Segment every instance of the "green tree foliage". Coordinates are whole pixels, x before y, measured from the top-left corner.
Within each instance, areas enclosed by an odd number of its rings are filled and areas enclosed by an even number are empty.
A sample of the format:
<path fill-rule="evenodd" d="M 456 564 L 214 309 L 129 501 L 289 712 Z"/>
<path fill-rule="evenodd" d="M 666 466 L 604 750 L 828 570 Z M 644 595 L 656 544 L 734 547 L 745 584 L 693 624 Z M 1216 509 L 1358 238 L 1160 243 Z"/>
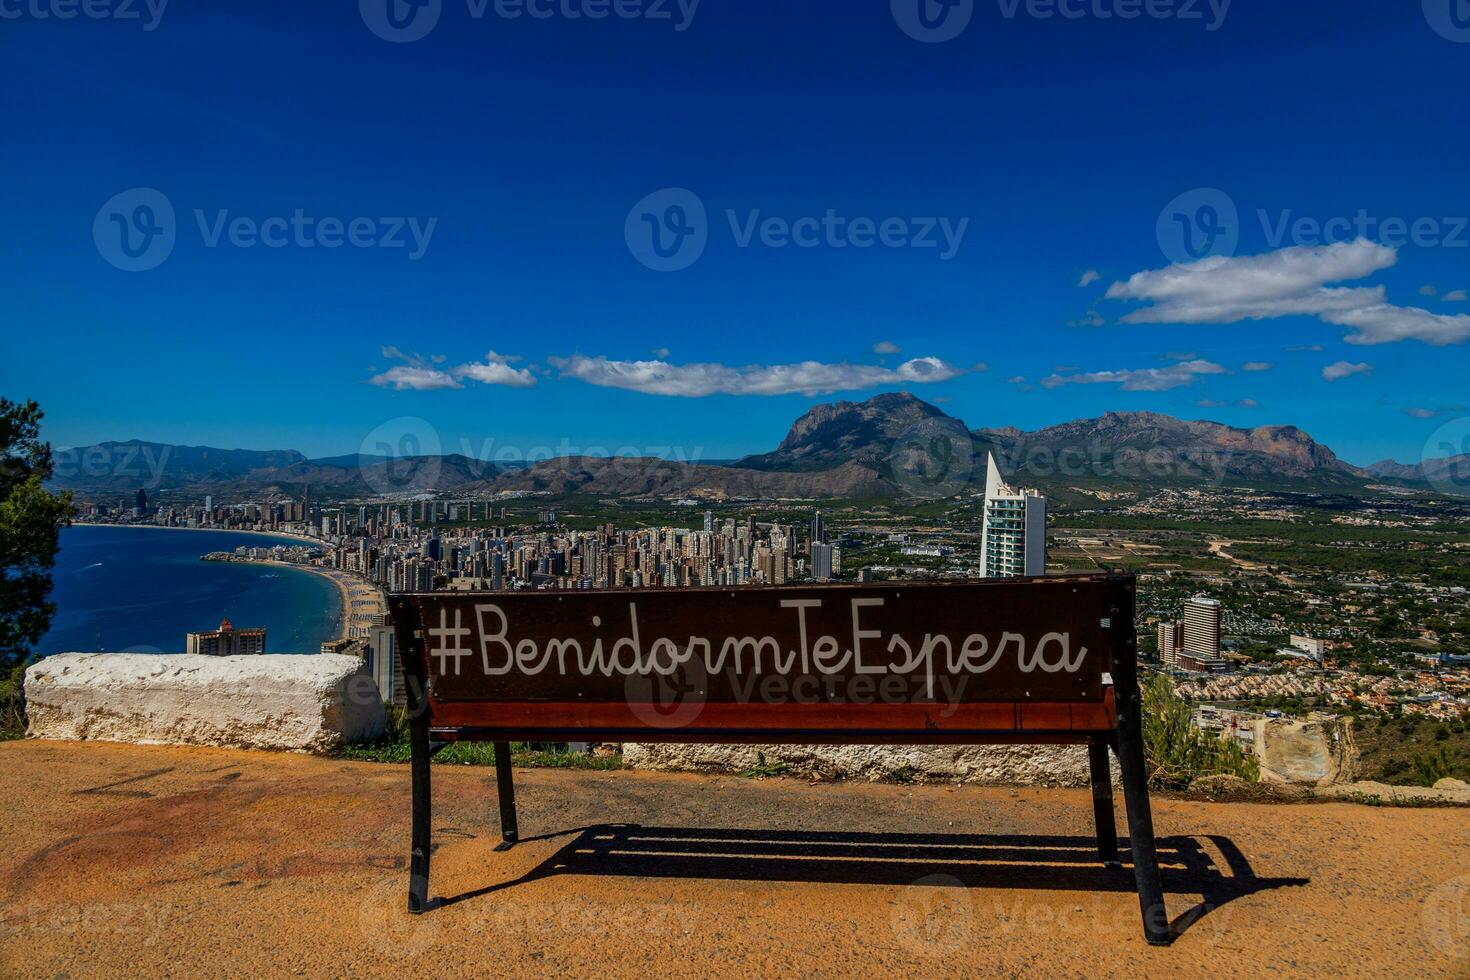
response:
<path fill-rule="evenodd" d="M 48 599 L 60 528 L 69 522 L 72 512 L 70 494 L 50 494 L 43 485 L 53 472 L 51 448 L 38 437 L 42 411 L 34 401 L 19 403 L 0 397 L 0 668 L 7 673 L 26 659 L 34 645 L 48 629 L 55 607 Z"/>
<path fill-rule="evenodd" d="M 1260 776 L 1259 763 L 1234 740 L 1203 731 L 1193 725 L 1191 706 L 1176 694 L 1169 677 L 1155 674 L 1142 685 L 1144 744 L 1150 786 L 1161 789 L 1182 789 L 1199 777 L 1214 775 L 1234 775 L 1250 781 L 1258 781 Z"/>
<path fill-rule="evenodd" d="M 1447 744 L 1441 743 L 1425 755 L 1415 754 L 1413 762 L 1416 779 L 1420 786 L 1433 786 L 1438 780 L 1453 776 L 1455 767 L 1454 755 Z"/>

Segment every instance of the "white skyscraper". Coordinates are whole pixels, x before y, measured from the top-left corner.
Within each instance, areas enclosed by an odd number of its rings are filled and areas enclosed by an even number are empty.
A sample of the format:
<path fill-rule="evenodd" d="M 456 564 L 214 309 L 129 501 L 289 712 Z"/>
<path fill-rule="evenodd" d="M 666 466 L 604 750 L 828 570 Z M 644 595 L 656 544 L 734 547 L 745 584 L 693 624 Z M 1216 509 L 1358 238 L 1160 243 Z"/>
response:
<path fill-rule="evenodd" d="M 1004 483 L 993 455 L 987 453 L 987 473 L 982 534 L 982 576 L 989 577 L 1044 576 L 1046 565 L 1046 498 L 1035 490 L 1010 487 Z"/>

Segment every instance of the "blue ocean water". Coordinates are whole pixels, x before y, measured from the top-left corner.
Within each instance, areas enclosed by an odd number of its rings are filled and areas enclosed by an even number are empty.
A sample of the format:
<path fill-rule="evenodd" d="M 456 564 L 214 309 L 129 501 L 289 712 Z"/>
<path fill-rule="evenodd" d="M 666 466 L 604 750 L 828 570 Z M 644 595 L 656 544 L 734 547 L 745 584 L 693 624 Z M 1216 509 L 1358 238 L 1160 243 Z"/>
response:
<path fill-rule="evenodd" d="M 36 648 L 38 653 L 124 651 L 177 653 L 185 650 L 185 632 L 216 629 L 224 617 L 238 627 L 266 627 L 268 653 L 316 653 L 321 643 L 338 635 L 341 614 L 339 594 L 333 584 L 317 574 L 274 566 L 199 561 L 206 552 L 292 543 L 289 539 L 236 532 L 129 527 L 81 526 L 62 529 L 51 598 L 58 608 L 50 630 Z"/>

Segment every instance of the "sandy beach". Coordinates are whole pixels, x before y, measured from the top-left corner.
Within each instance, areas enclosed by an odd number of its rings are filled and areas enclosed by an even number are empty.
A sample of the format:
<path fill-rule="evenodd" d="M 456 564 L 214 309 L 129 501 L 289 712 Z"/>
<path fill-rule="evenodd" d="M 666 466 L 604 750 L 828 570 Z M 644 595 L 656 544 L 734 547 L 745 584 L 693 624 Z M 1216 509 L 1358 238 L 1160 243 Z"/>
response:
<path fill-rule="evenodd" d="M 387 614 L 386 603 L 381 592 L 368 581 L 350 572 L 318 566 L 271 561 L 261 564 L 270 564 L 317 574 L 331 581 L 337 587 L 342 607 L 337 638 L 364 636 L 369 628 L 374 625 L 374 616 Z"/>

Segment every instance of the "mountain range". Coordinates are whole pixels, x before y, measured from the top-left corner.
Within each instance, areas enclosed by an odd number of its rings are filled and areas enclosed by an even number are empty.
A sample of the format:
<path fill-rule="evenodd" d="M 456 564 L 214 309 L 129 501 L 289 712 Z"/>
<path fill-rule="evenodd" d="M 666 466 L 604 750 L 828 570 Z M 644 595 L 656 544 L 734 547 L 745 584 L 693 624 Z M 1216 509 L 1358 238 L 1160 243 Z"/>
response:
<path fill-rule="evenodd" d="M 57 452 L 55 486 L 88 495 L 129 494 L 139 489 L 232 495 L 299 494 L 306 485 L 326 498 L 368 497 L 443 491 L 473 493 L 515 491 L 631 496 L 704 492 L 739 497 L 946 497 L 983 487 L 986 454 L 994 454 L 1009 482 L 1053 492 L 1141 489 L 1162 486 L 1214 485 L 1354 493 L 1375 485 L 1470 493 L 1470 455 L 1408 465 L 1387 461 L 1365 468 L 1352 466 L 1295 425 L 1237 428 L 1212 421 L 1188 421 L 1152 412 L 1115 412 L 1026 432 L 1013 427 L 969 429 L 962 421 L 907 393 L 888 393 L 862 401 L 816 405 L 796 420 L 775 450 L 724 463 L 683 463 L 648 457 L 562 457 L 532 464 L 499 465 L 458 454 L 392 457 L 362 454 L 313 459 L 293 450 L 228 450 L 128 440 Z"/>

